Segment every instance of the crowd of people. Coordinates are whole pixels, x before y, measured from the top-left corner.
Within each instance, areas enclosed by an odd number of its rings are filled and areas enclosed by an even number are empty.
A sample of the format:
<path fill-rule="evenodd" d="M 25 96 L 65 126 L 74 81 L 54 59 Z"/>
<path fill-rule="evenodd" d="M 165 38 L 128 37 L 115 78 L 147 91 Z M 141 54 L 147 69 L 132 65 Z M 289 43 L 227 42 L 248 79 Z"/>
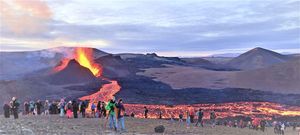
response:
<path fill-rule="evenodd" d="M 125 113 L 125 109 L 122 98 L 117 101 L 113 98 L 107 103 L 99 101 L 97 103 L 86 101 L 79 101 L 79 102 L 75 100 L 66 102 L 63 97 L 60 101 L 56 101 L 50 102 L 47 99 L 43 102 L 39 100 L 35 101 L 25 101 L 23 105 L 24 107 L 23 111 L 23 115 L 40 115 L 59 114 L 60 117 L 74 118 L 78 118 L 78 113 L 83 118 L 87 117 L 94 118 L 106 118 L 109 122 L 109 128 L 115 130 L 119 130 L 126 131 L 125 126 L 125 118 L 124 120 Z M 10 102 L 11 103 L 5 103 L 3 107 L 4 113 L 4 118 L 10 118 L 10 115 L 13 115 L 15 119 L 18 119 L 21 104 L 14 96 Z"/>
<path fill-rule="evenodd" d="M 86 101 L 79 101 L 75 100 L 66 102 L 67 101 L 63 98 L 59 101 L 54 101 L 50 102 L 46 99 L 43 103 L 41 100 L 33 101 L 25 101 L 23 105 L 24 107 L 23 111 L 23 115 L 40 115 L 59 114 L 60 117 L 77 118 L 81 115 L 81 118 L 89 117 L 92 118 L 105 118 L 105 126 L 109 121 L 109 128 L 116 131 L 118 130 L 122 131 L 126 131 L 125 125 L 125 121 L 124 117 L 129 115 L 125 114 L 125 108 L 123 104 L 123 100 L 119 98 L 118 102 L 114 97 L 106 104 L 105 102 L 99 101 L 97 103 Z M 242 120 L 226 120 L 218 121 L 217 116 L 214 109 L 213 111 L 207 112 L 209 115 L 209 120 L 205 120 L 212 128 L 217 125 L 221 125 L 229 127 L 242 128 L 247 128 L 251 129 L 260 130 L 264 132 L 266 127 L 274 127 L 274 133 L 283 135 L 286 127 L 292 126 L 295 131 L 298 123 L 279 122 L 275 121 L 272 123 L 262 119 L 254 119 L 246 121 Z M 185 120 L 187 128 L 193 125 L 197 127 L 198 126 L 204 127 L 204 110 L 200 109 L 196 111 L 194 109 L 190 109 L 184 113 L 179 113 L 178 118 L 172 115 L 171 116 L 171 121 L 174 121 L 176 119 L 182 124 Z M 20 103 L 15 96 L 9 103 L 5 103 L 3 107 L 4 113 L 5 118 L 10 118 L 10 115 L 13 115 L 15 119 L 18 119 Z M 143 117 L 148 119 L 149 115 L 149 109 L 145 106 L 144 108 Z M 163 112 L 159 111 L 158 115 L 158 119 L 163 119 Z M 129 116 L 134 117 L 136 115 L 132 112 Z"/>

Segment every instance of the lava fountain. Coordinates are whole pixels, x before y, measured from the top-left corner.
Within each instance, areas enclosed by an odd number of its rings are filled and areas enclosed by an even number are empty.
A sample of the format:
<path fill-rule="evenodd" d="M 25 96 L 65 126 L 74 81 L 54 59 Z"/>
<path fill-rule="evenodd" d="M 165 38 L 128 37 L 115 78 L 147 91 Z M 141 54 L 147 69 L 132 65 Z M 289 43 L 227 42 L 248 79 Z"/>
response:
<path fill-rule="evenodd" d="M 82 66 L 87 68 L 95 75 L 93 76 L 100 77 L 102 74 L 102 69 L 101 65 L 98 64 L 94 62 L 93 53 L 93 49 L 91 48 L 75 48 L 74 52 L 74 56 L 73 56 L 76 61 Z M 54 68 L 54 72 L 58 72 L 65 68 L 68 64 L 70 60 L 69 58 L 63 58 L 60 63 Z"/>

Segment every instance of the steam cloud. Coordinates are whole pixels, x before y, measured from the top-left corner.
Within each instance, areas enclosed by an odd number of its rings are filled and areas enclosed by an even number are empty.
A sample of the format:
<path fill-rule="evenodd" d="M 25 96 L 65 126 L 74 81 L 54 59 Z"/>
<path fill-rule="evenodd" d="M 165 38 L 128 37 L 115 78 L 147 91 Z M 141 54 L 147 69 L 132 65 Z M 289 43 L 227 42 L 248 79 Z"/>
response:
<path fill-rule="evenodd" d="M 47 30 L 47 23 L 51 18 L 52 14 L 49 8 L 46 3 L 39 0 L 1 0 L 0 3 L 1 10 L 0 11 L 1 26 L 0 26 L 2 30 L 5 30 L 12 33 L 20 35 L 32 34 L 36 34 Z"/>

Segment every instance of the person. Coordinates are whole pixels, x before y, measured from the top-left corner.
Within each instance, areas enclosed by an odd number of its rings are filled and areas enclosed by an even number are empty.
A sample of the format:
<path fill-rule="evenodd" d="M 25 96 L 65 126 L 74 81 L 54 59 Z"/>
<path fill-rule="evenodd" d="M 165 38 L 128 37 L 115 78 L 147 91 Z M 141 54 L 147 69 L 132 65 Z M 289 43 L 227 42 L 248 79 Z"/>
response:
<path fill-rule="evenodd" d="M 49 113 L 52 114 L 56 114 L 56 110 L 57 108 L 55 102 L 53 101 L 49 106 Z"/>
<path fill-rule="evenodd" d="M 50 105 L 48 100 L 46 100 L 44 106 L 44 113 L 45 115 L 49 115 L 49 113 Z"/>
<path fill-rule="evenodd" d="M 72 110 L 73 106 L 72 105 L 72 101 L 69 101 L 65 107 L 66 113 L 67 118 L 71 118 L 72 116 Z"/>
<path fill-rule="evenodd" d="M 65 100 L 62 98 L 59 103 L 60 113 L 60 117 L 63 117 L 65 113 Z"/>
<path fill-rule="evenodd" d="M 106 111 L 105 106 L 106 106 L 105 102 L 102 102 L 101 105 L 101 114 L 105 119 L 106 115 Z"/>
<path fill-rule="evenodd" d="M 5 103 L 3 107 L 4 113 L 4 117 L 6 118 L 10 118 L 10 112 L 11 106 L 10 108 L 9 104 Z"/>
<path fill-rule="evenodd" d="M 162 119 L 162 111 L 160 109 L 159 114 L 159 119 Z"/>
<path fill-rule="evenodd" d="M 116 126 L 116 122 L 115 109 L 116 105 L 115 107 L 115 103 L 114 99 L 111 99 L 108 104 L 107 104 L 105 108 L 108 112 L 107 115 L 109 116 L 107 117 L 109 121 L 109 125 L 110 129 L 113 129 L 114 127 L 114 130 L 117 130 Z"/>
<path fill-rule="evenodd" d="M 30 110 L 30 114 L 35 115 L 34 112 L 35 105 L 34 101 L 30 101 L 29 106 Z"/>
<path fill-rule="evenodd" d="M 134 118 L 135 116 L 136 115 L 132 112 L 130 115 L 130 117 Z"/>
<path fill-rule="evenodd" d="M 264 132 L 265 130 L 266 124 L 265 120 L 261 120 L 260 123 L 261 130 Z"/>
<path fill-rule="evenodd" d="M 183 115 L 180 111 L 179 116 L 179 121 L 180 123 L 183 122 Z"/>
<path fill-rule="evenodd" d="M 27 115 L 29 114 L 29 103 L 28 102 L 24 102 L 24 112 L 25 110 L 24 114 Z"/>
<path fill-rule="evenodd" d="M 41 114 L 41 110 L 43 106 L 42 105 L 41 101 L 39 100 L 38 100 L 35 105 L 36 107 L 36 111 L 38 112 L 36 112 L 39 116 Z"/>
<path fill-rule="evenodd" d="M 213 127 L 215 127 L 216 123 L 216 115 L 214 110 L 210 112 L 210 118 L 212 126 Z"/>
<path fill-rule="evenodd" d="M 97 112 L 98 118 L 101 118 L 101 111 L 102 107 L 101 109 L 102 102 L 100 101 L 98 101 L 97 106 Z"/>
<path fill-rule="evenodd" d="M 187 118 L 186 119 L 187 127 L 189 127 L 191 123 L 191 121 L 189 111 L 186 111 L 186 116 Z"/>
<path fill-rule="evenodd" d="M 148 118 L 148 113 L 149 111 L 145 105 L 144 107 L 144 118 Z"/>
<path fill-rule="evenodd" d="M 191 107 L 189 108 L 190 122 L 193 123 L 194 123 L 194 118 L 195 112 L 193 108 Z"/>
<path fill-rule="evenodd" d="M 119 131 L 118 126 L 119 128 L 119 124 L 121 124 L 121 129 L 122 131 L 126 131 L 125 126 L 125 117 L 124 119 L 125 112 L 125 108 L 123 104 L 123 100 L 121 99 L 119 99 L 118 103 L 116 105 L 117 111 L 118 109 L 117 114 L 117 120 L 116 127 Z"/>
<path fill-rule="evenodd" d="M 79 106 L 75 100 L 73 100 L 72 105 L 73 108 L 72 109 L 74 118 L 78 118 L 78 114 Z"/>
<path fill-rule="evenodd" d="M 95 106 L 94 102 L 92 102 L 91 109 L 92 113 L 92 117 L 93 117 L 97 116 L 95 115 L 96 105 Z"/>
<path fill-rule="evenodd" d="M 280 126 L 280 130 L 282 135 L 284 135 L 285 125 L 283 121 Z"/>
<path fill-rule="evenodd" d="M 80 111 L 83 119 L 84 118 L 85 118 L 86 105 L 85 101 L 82 101 L 80 105 Z"/>
<path fill-rule="evenodd" d="M 196 126 L 198 126 L 198 124 L 202 125 L 200 126 L 203 127 L 203 110 L 201 109 L 199 109 L 196 114 L 198 117 L 198 119 L 195 125 Z"/>
<path fill-rule="evenodd" d="M 19 102 L 18 102 L 16 97 L 13 97 L 12 100 L 12 106 L 11 106 L 14 117 L 14 119 L 18 119 L 18 110 L 20 105 Z"/>

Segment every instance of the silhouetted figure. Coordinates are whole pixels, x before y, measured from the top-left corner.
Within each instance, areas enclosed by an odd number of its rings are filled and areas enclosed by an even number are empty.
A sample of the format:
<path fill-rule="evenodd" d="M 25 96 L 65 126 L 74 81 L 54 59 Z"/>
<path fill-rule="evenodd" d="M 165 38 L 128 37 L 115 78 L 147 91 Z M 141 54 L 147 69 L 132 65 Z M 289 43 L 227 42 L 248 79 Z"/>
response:
<path fill-rule="evenodd" d="M 80 105 L 80 111 L 83 119 L 84 118 L 85 118 L 86 104 L 85 100 L 84 102 L 83 100 Z"/>
<path fill-rule="evenodd" d="M 3 107 L 4 113 L 4 117 L 6 118 L 10 118 L 10 107 L 6 102 Z"/>
<path fill-rule="evenodd" d="M 102 107 L 101 109 L 102 102 L 100 101 L 98 101 L 97 106 L 97 111 L 96 111 L 98 115 L 98 118 L 101 118 L 102 115 L 101 112 Z"/>
<path fill-rule="evenodd" d="M 106 115 L 106 111 L 105 106 L 106 106 L 105 102 L 100 103 L 102 104 L 101 107 L 101 114 L 105 119 Z"/>
<path fill-rule="evenodd" d="M 27 115 L 29 114 L 29 106 L 30 106 L 28 102 L 24 102 L 24 112 L 25 110 L 24 114 Z"/>
<path fill-rule="evenodd" d="M 145 105 L 144 110 L 144 117 L 147 118 L 148 118 L 148 113 L 149 111 Z"/>
<path fill-rule="evenodd" d="M 41 113 L 42 106 L 43 106 L 40 100 L 38 100 L 35 105 L 37 110 L 37 114 L 40 115 Z"/>
<path fill-rule="evenodd" d="M 74 118 L 78 118 L 78 113 L 79 107 L 78 103 L 74 100 L 72 103 L 72 107 L 73 107 L 72 111 L 73 111 Z"/>
<path fill-rule="evenodd" d="M 162 111 L 159 111 L 159 119 L 162 119 Z"/>
<path fill-rule="evenodd" d="M 129 115 L 134 118 L 135 116 L 133 112 Z"/>
<path fill-rule="evenodd" d="M 179 118 L 179 122 L 183 122 L 183 115 L 180 111 Z"/>

